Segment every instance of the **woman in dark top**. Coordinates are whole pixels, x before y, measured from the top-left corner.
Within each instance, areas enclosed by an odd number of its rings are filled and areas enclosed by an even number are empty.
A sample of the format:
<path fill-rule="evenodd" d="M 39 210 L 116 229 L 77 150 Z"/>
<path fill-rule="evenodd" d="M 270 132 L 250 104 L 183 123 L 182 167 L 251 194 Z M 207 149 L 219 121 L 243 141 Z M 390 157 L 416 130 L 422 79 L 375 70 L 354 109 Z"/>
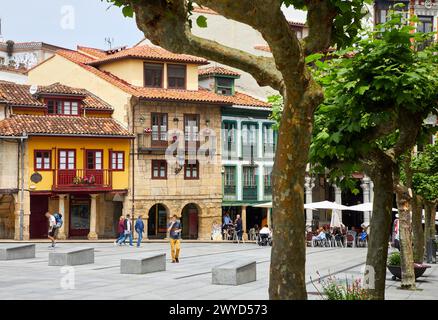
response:
<path fill-rule="evenodd" d="M 241 215 L 237 215 L 235 222 L 235 230 L 237 234 L 238 240 L 240 241 L 242 240 L 243 228 L 242 220 L 240 216 Z"/>

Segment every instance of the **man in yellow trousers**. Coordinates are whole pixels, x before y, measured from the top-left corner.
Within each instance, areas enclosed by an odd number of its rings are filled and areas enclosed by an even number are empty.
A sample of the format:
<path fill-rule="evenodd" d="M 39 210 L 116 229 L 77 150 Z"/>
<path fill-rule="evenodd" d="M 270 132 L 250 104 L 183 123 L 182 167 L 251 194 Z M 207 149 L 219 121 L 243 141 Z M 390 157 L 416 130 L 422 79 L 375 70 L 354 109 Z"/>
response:
<path fill-rule="evenodd" d="M 176 215 L 172 216 L 171 221 L 168 225 L 168 230 L 170 239 L 172 263 L 179 263 L 180 246 L 181 238 L 181 233 L 182 229 L 181 227 L 181 223 Z"/>

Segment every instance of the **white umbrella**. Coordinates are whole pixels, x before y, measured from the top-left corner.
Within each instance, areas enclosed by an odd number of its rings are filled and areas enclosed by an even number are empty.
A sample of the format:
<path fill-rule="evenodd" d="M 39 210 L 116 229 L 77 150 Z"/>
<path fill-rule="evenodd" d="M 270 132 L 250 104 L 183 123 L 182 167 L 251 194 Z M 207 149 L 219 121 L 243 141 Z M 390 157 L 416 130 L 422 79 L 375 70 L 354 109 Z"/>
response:
<path fill-rule="evenodd" d="M 269 203 L 263 203 L 255 205 L 252 207 L 263 208 L 272 208 L 272 202 L 267 202 Z"/>
<path fill-rule="evenodd" d="M 373 211 L 373 203 L 369 202 L 365 203 L 364 203 L 348 207 L 347 211 L 348 210 L 353 211 L 365 211 L 363 212 Z M 399 210 L 395 208 L 392 209 L 393 212 L 397 212 Z"/>
<path fill-rule="evenodd" d="M 343 225 L 339 216 L 338 210 L 335 210 L 332 212 L 330 226 L 332 228 L 341 228 Z"/>
<path fill-rule="evenodd" d="M 342 210 L 346 210 L 350 209 L 348 207 L 334 202 L 326 201 L 321 201 L 323 202 L 318 202 L 306 204 L 304 206 L 305 209 L 323 209 Z"/>

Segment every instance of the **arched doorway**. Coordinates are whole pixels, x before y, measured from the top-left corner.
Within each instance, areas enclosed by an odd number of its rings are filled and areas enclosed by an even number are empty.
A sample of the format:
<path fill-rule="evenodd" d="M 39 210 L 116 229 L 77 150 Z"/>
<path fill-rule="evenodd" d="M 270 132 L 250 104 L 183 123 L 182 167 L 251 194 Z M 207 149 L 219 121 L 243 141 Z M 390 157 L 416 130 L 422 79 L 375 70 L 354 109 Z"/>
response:
<path fill-rule="evenodd" d="M 184 208 L 182 212 L 182 220 L 181 218 L 182 226 L 182 238 L 185 239 L 198 239 L 198 223 L 199 211 L 198 207 L 194 204 L 189 204 L 184 207 Z"/>
<path fill-rule="evenodd" d="M 167 222 L 168 212 L 165 206 L 161 204 L 156 204 L 149 210 L 148 221 L 148 239 L 162 239 L 166 238 L 167 230 Z"/>

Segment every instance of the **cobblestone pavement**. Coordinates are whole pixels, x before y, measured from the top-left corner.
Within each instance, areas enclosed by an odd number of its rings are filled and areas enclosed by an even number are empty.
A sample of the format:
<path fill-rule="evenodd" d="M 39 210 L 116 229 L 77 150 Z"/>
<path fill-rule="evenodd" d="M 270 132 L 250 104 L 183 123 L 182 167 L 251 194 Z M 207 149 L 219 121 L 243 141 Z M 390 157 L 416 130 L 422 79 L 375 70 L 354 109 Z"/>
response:
<path fill-rule="evenodd" d="M 48 255 L 50 250 L 48 244 L 37 244 L 36 258 L 28 260 L 0 261 L 0 299 L 151 299 L 164 300 L 181 299 L 185 300 L 198 299 L 211 299 L 226 300 L 241 299 L 245 300 L 268 299 L 270 248 L 257 246 L 253 244 L 211 243 L 182 243 L 181 264 L 170 264 L 169 247 L 166 243 L 145 243 L 141 248 L 119 247 L 109 243 L 60 243 L 58 249 L 95 247 L 95 263 L 72 268 L 48 267 Z M 306 277 L 310 299 L 322 299 L 310 278 L 316 279 L 318 271 L 323 278 L 331 274 L 339 278 L 350 279 L 361 276 L 367 249 L 359 248 L 307 248 L 307 272 Z M 211 284 L 211 268 L 235 259 L 257 261 L 257 281 L 239 286 L 220 286 Z M 391 280 L 390 274 L 387 275 L 387 299 L 438 299 L 438 268 L 435 264 L 432 269 L 428 270 L 417 286 L 422 290 L 414 291 L 398 290 L 400 282 Z M 167 253 L 167 271 L 143 275 L 120 275 L 120 258 L 137 257 L 150 253 Z M 74 276 L 74 289 L 70 287 L 72 276 Z"/>

